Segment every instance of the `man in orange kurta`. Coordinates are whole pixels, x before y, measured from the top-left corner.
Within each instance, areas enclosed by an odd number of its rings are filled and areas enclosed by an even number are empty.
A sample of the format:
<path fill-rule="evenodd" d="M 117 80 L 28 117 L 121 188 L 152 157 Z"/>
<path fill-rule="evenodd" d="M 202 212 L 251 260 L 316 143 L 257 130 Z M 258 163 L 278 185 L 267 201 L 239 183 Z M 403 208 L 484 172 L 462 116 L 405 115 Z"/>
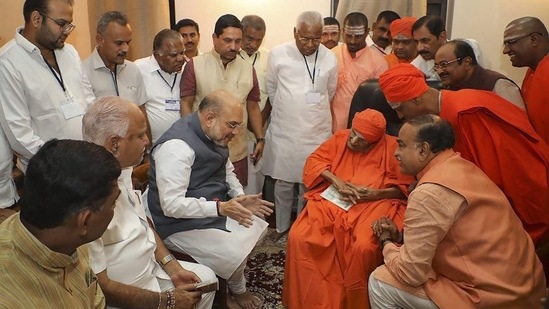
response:
<path fill-rule="evenodd" d="M 410 120 L 400 129 L 398 142 L 399 146 L 395 154 L 400 163 L 402 174 L 417 175 L 419 183 L 409 196 L 402 233 L 388 218 L 381 218 L 372 225 L 380 240 L 385 263 L 371 274 L 369 285 L 371 308 L 474 309 L 499 309 L 540 308 L 540 298 L 545 295 L 545 280 L 541 263 L 536 255 L 533 243 L 520 222 L 502 191 L 477 166 L 466 160 L 451 149 L 454 143 L 453 127 L 446 121 L 434 115 L 424 115 Z"/>
<path fill-rule="evenodd" d="M 394 20 L 390 26 L 390 30 L 392 38 L 392 52 L 385 57 L 389 67 L 390 68 L 399 63 L 409 63 L 415 59 L 418 55 L 417 50 L 417 44 L 413 37 L 412 30 L 413 25 L 417 19 L 414 17 L 406 17 Z"/>
<path fill-rule="evenodd" d="M 332 50 L 336 55 L 338 62 L 338 83 L 336 93 L 331 103 L 333 132 L 347 128 L 347 126 L 351 101 L 358 87 L 363 81 L 373 78 L 379 78 L 380 74 L 388 68 L 387 63 L 381 55 L 370 48 L 367 48 L 365 39 L 368 33 L 368 22 L 367 17 L 363 14 L 358 12 L 354 12 L 347 15 L 344 21 L 343 36 L 344 40 L 344 44 L 334 47 Z"/>
<path fill-rule="evenodd" d="M 367 277 L 382 261 L 377 241 L 370 227 L 371 221 L 382 216 L 388 216 L 400 225 L 405 207 L 405 193 L 409 184 L 414 180 L 410 177 L 401 175 L 393 153 L 397 145 L 394 137 L 385 135 L 385 120 L 381 113 L 370 109 L 356 114 L 350 130 L 341 130 L 337 132 L 310 155 L 306 162 L 302 179 L 309 190 L 305 195 L 307 205 L 290 230 L 286 255 L 285 277 L 283 291 L 283 304 L 288 308 L 294 309 L 305 308 L 369 308 L 367 289 Z M 323 197 L 322 193 L 331 185 L 341 195 L 343 200 L 351 202 L 352 206 L 346 211 Z"/>
<path fill-rule="evenodd" d="M 437 90 L 427 86 L 422 72 L 410 64 L 399 64 L 382 74 L 379 81 L 380 87 L 393 108 L 407 119 L 426 114 L 439 115 L 450 122 L 454 128 L 456 139 L 454 150 L 461 153 L 462 157 L 472 162 L 482 169 L 500 188 L 504 192 L 524 226 L 536 245 L 549 241 L 549 147 L 533 129 L 524 111 L 492 92 L 479 90 L 465 89 L 457 91 Z"/>
<path fill-rule="evenodd" d="M 549 84 L 549 37 L 547 29 L 543 23 L 537 18 L 531 17 L 522 17 L 511 22 L 506 28 L 504 32 L 504 46 L 503 53 L 509 55 L 511 63 L 515 67 L 528 67 L 527 71 L 522 84 L 522 95 L 525 102 L 529 120 L 536 131 L 549 145 L 549 93 L 546 88 Z"/>

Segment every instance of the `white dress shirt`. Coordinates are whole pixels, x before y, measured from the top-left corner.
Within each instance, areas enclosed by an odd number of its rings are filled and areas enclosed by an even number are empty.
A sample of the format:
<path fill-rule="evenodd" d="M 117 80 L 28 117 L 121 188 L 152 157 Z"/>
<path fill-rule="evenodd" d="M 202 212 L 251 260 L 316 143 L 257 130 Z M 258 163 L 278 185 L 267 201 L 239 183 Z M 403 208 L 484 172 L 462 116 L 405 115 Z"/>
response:
<path fill-rule="evenodd" d="M 16 187 L 12 178 L 13 162 L 13 154 L 6 138 L 1 129 L 0 130 L 0 208 L 6 208 L 12 206 L 19 198 L 17 194 Z"/>
<path fill-rule="evenodd" d="M 22 162 L 21 169 L 25 171 L 27 162 L 45 142 L 53 138 L 82 140 L 81 126 L 84 109 L 95 99 L 90 89 L 85 86 L 90 84 L 82 70 L 80 58 L 73 45 L 65 43 L 63 48 L 54 50 L 61 76 L 52 72 L 37 47 L 20 34 L 24 27 L 20 27 L 16 31 L 15 38 L 4 45 L 0 50 L 0 123 L 9 143 L 13 150 L 20 158 Z"/>
<path fill-rule="evenodd" d="M 140 71 L 146 88 L 147 98 L 147 103 L 145 106 L 149 123 L 151 128 L 152 144 L 168 129 L 169 129 L 174 122 L 180 118 L 180 114 L 179 110 L 180 104 L 180 88 L 179 86 L 182 74 L 181 72 L 171 73 L 167 73 L 161 69 L 155 57 L 151 56 L 136 60 L 135 63 Z M 173 108 L 175 101 L 177 108 Z"/>
<path fill-rule="evenodd" d="M 195 152 L 187 143 L 179 139 L 172 139 L 156 147 L 153 151 L 152 156 L 155 161 L 156 175 L 156 179 L 161 208 L 166 216 L 176 218 L 194 218 L 217 217 L 217 206 L 215 201 L 208 201 L 204 198 L 186 197 L 187 189 L 189 185 L 192 168 L 195 158 Z M 228 193 L 230 197 L 235 197 L 244 193 L 242 186 L 234 173 L 234 167 L 231 162 L 227 159 L 226 168 L 226 181 L 230 189 Z"/>
<path fill-rule="evenodd" d="M 116 73 L 112 72 L 109 68 L 106 67 L 98 52 L 96 47 L 88 58 L 82 62 L 82 67 L 84 71 L 89 79 L 94 95 L 98 98 L 106 96 L 119 96 L 124 99 L 132 102 L 139 106 L 144 105 L 147 101 L 147 95 L 143 79 L 135 63 L 127 60 L 121 65 L 116 65 Z"/>
<path fill-rule="evenodd" d="M 374 50 L 379 54 L 383 56 L 385 56 L 391 53 L 392 51 L 392 45 L 390 44 L 385 48 L 383 48 L 377 45 L 372 39 L 370 33 L 366 38 L 366 45 Z"/>
<path fill-rule="evenodd" d="M 338 75 L 337 68 L 337 60 L 333 52 L 321 44 L 318 49 L 318 58 L 315 53 L 306 57 L 298 50 L 295 40 L 278 46 L 271 50 L 268 65 L 266 85 L 272 107 L 271 120 L 266 135 L 266 142 L 263 154 L 265 158 L 263 168 L 265 174 L 284 181 L 298 183 L 302 182 L 302 173 L 306 158 L 323 142 L 331 136 L 332 126 L 332 118 L 330 110 L 330 103 L 336 91 Z M 314 83 L 311 81 L 314 75 Z"/>
<path fill-rule="evenodd" d="M 416 58 L 410 63 L 413 65 L 424 73 L 426 77 L 426 80 L 440 80 L 440 78 L 434 69 L 434 61 L 433 59 L 429 60 L 425 60 L 421 55 L 417 55 Z"/>

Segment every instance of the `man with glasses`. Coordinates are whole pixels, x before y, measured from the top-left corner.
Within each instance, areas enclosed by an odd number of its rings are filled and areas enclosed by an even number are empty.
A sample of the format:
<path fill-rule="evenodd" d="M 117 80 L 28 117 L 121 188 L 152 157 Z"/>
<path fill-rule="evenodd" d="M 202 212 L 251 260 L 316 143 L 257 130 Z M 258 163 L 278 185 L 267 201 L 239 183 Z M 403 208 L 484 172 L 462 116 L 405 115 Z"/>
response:
<path fill-rule="evenodd" d="M 549 93 L 546 86 L 549 85 L 549 38 L 547 29 L 543 23 L 538 18 L 532 17 L 522 17 L 511 22 L 507 26 L 504 32 L 503 46 L 503 53 L 508 55 L 513 66 L 516 67 L 528 67 L 522 85 L 522 95 L 524 99 L 529 119 L 537 133 L 549 144 Z"/>
<path fill-rule="evenodd" d="M 244 272 L 248 255 L 265 233 L 268 225 L 262 218 L 271 214 L 273 204 L 261 199 L 261 194 L 245 195 L 242 186 L 236 177 L 233 165 L 229 159 L 229 143 L 243 128 L 244 119 L 242 104 L 238 98 L 227 90 L 216 90 L 204 98 L 199 105 L 198 111 L 182 118 L 167 130 L 153 146 L 150 161 L 148 203 L 157 231 L 169 249 L 188 254 L 201 264 L 209 267 L 219 276 L 227 280 L 229 291 L 242 308 L 261 308 L 261 300 L 246 289 L 246 282 Z"/>
<path fill-rule="evenodd" d="M 366 46 L 366 37 L 369 31 L 367 18 L 363 13 L 357 12 L 352 12 L 347 15 L 344 20 L 343 36 L 344 44 L 336 47 L 332 50 L 336 55 L 338 62 L 338 87 L 331 105 L 333 120 L 333 132 L 347 128 L 351 101 L 356 90 L 361 83 L 367 79 L 378 78 L 380 74 L 388 68 L 387 63 L 382 56 Z"/>
<path fill-rule="evenodd" d="M 85 75 L 82 71 L 80 58 L 74 47 L 64 42 L 75 27 L 72 23 L 73 1 L 65 0 L 29 0 L 24 3 L 23 12 L 25 26 L 17 29 L 15 37 L 0 50 L 0 90 L 0 123 L 11 148 L 19 157 L 19 166 L 24 173 L 28 161 L 48 139 L 57 138 L 82 139 L 81 122 L 83 113 L 87 105 L 93 102 L 94 98 Z"/>
<path fill-rule="evenodd" d="M 264 173 L 276 180 L 274 188 L 276 211 L 276 232 L 272 238 L 276 240 L 290 229 L 291 213 L 295 194 L 298 201 L 297 209 L 299 213 L 304 205 L 303 194 L 306 189 L 302 182 L 303 167 L 307 156 L 331 135 L 332 123 L 330 104 L 337 87 L 337 60 L 334 54 L 321 43 L 323 19 L 319 12 L 307 11 L 299 15 L 294 31 L 294 41 L 287 42 L 272 49 L 269 57 L 267 73 L 267 90 L 272 107 L 271 120 L 266 134 L 267 142 L 265 149 Z"/>
<path fill-rule="evenodd" d="M 524 104 L 519 87 L 511 80 L 502 74 L 485 68 L 478 64 L 473 48 L 465 41 L 458 40 L 453 40 L 441 46 L 436 53 L 434 66 L 433 69 L 440 77 L 443 87 L 448 90 L 475 89 L 492 91 L 512 103 L 524 110 Z"/>
<path fill-rule="evenodd" d="M 524 111 L 493 92 L 469 89 L 464 89 L 457 91 L 437 90 L 427 86 L 423 73 L 410 64 L 399 64 L 381 75 L 379 82 L 381 88 L 391 106 L 402 117 L 407 119 L 426 114 L 433 114 L 449 121 L 453 127 L 456 137 L 456 142 L 453 148 L 465 158 L 480 167 L 500 188 L 505 194 L 522 222 L 524 227 L 536 245 L 549 240 L 549 166 L 549 147 L 533 129 Z"/>
<path fill-rule="evenodd" d="M 211 51 L 192 58 L 185 66 L 180 84 L 181 108 L 180 115 L 185 116 L 197 110 L 199 104 L 204 97 L 218 89 L 226 89 L 239 99 L 244 114 L 242 127 L 250 127 L 256 139 L 256 146 L 250 157 L 256 163 L 262 156 L 265 143 L 262 119 L 259 103 L 261 99 L 259 86 L 255 70 L 251 63 L 241 58 L 238 54 L 241 48 L 242 38 L 242 26 L 240 20 L 235 15 L 227 14 L 222 16 L 217 20 L 212 38 L 214 43 Z M 242 185 L 247 186 L 248 166 L 248 150 L 247 131 L 244 129 L 239 131 L 229 145 L 230 159 L 234 166 L 236 175 Z"/>
<path fill-rule="evenodd" d="M 399 63 L 410 63 L 418 56 L 417 49 L 417 43 L 414 39 L 412 33 L 412 26 L 417 19 L 414 17 L 405 17 L 400 19 L 397 19 L 391 23 L 390 30 L 392 37 L 392 52 L 388 55 L 385 58 L 390 68 Z"/>

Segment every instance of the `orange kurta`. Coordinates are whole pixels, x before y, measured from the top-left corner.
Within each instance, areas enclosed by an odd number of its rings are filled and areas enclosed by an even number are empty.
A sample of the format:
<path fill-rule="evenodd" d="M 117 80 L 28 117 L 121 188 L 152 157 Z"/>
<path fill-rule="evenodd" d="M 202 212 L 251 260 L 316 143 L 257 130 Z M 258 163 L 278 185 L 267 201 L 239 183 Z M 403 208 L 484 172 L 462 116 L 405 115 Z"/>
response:
<path fill-rule="evenodd" d="M 376 188 L 398 187 L 404 192 L 414 178 L 401 175 L 398 163 L 393 155 L 397 145 L 395 137 L 385 135 L 369 152 L 365 153 L 351 151 L 346 145 L 350 130 L 340 130 L 324 143 L 307 159 L 304 170 L 303 182 L 310 189 L 305 195 L 308 201 L 306 206 L 290 230 L 286 255 L 285 275 L 283 291 L 283 304 L 290 309 L 305 308 L 369 308 L 367 282 L 369 274 L 383 262 L 377 239 L 370 226 L 371 222 L 383 216 L 387 216 L 395 221 L 401 228 L 405 207 L 405 200 L 382 200 L 356 204 L 347 212 L 319 196 L 331 184 L 319 175 L 326 169 L 344 181 L 358 185 Z"/>
<path fill-rule="evenodd" d="M 549 144 L 549 93 L 546 88 L 549 84 L 549 55 L 547 55 L 539 62 L 535 71 L 529 68 L 524 78 L 521 90 L 526 106 L 529 119 L 536 132 Z"/>
<path fill-rule="evenodd" d="M 336 92 L 331 104 L 333 132 L 347 128 L 350 107 L 352 99 L 358 87 L 363 81 L 374 78 L 379 78 L 380 74 L 387 70 L 388 66 L 386 61 L 384 61 L 384 57 L 375 52 L 371 48 L 367 48 L 357 51 L 354 58 L 351 55 L 346 44 L 342 44 L 332 49 L 338 60 L 338 83 Z"/>
<path fill-rule="evenodd" d="M 461 153 L 462 157 L 474 163 L 484 171 L 500 188 L 504 192 L 528 233 L 536 245 L 549 239 L 549 147 L 534 130 L 528 121 L 524 111 L 492 92 L 477 90 L 466 89 L 457 91 L 442 91 L 440 116 L 449 121 L 454 129 L 456 141 L 454 149 Z"/>

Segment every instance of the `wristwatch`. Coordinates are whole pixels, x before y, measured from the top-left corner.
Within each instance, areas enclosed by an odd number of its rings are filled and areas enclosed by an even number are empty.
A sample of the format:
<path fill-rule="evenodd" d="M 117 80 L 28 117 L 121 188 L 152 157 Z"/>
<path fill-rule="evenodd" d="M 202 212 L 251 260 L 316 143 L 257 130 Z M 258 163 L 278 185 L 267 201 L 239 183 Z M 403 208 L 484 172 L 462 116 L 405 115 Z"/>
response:
<path fill-rule="evenodd" d="M 265 138 L 261 137 L 260 138 L 256 138 L 256 144 L 257 144 L 261 142 L 265 143 L 263 142 L 265 142 Z"/>
<path fill-rule="evenodd" d="M 168 255 L 163 258 L 163 259 L 158 262 L 163 269 L 167 263 L 168 264 L 171 261 L 175 259 L 175 258 L 172 254 L 168 254 Z"/>

